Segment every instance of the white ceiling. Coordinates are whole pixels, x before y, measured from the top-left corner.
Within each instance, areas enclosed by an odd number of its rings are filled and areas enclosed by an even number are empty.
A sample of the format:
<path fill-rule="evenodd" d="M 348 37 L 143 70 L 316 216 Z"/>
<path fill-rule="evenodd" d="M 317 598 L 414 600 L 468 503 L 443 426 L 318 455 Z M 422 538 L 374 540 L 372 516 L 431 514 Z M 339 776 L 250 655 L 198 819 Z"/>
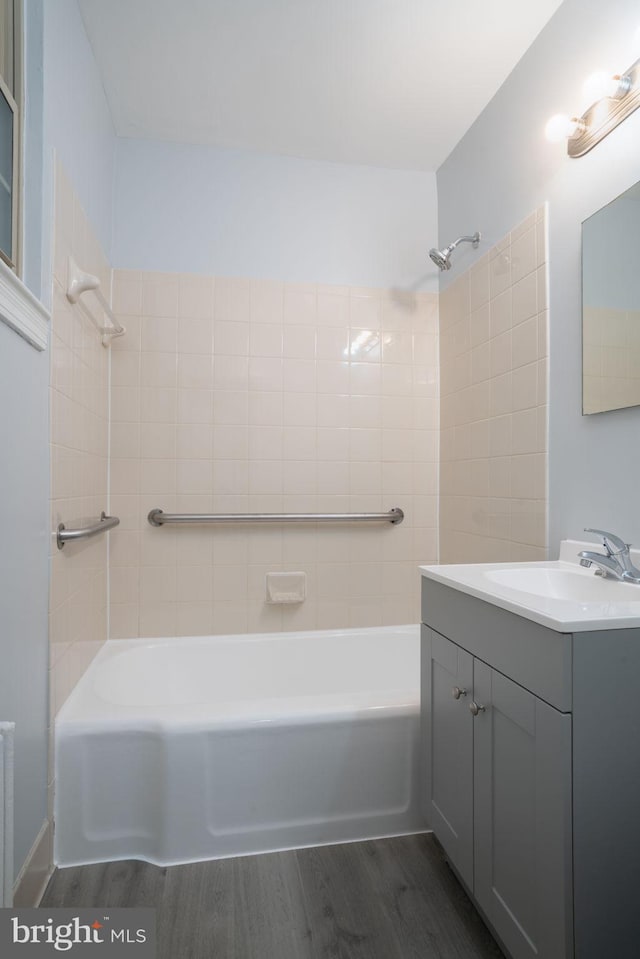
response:
<path fill-rule="evenodd" d="M 176 140 L 333 161 L 422 170 L 436 170 L 482 110 L 557 8 L 562 0 L 263 0 L 78 0 L 103 80 L 118 136 Z"/>

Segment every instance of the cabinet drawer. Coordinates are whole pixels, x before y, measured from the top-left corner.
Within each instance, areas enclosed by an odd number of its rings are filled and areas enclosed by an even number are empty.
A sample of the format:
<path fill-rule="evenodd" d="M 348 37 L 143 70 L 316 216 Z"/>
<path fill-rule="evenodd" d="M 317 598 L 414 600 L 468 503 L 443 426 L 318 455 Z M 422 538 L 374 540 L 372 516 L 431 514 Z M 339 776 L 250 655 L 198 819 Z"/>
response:
<path fill-rule="evenodd" d="M 422 582 L 422 618 L 424 623 L 510 678 L 562 712 L 570 712 L 572 707 L 571 677 L 572 661 L 572 635 L 555 632 L 538 624 L 457 590 L 423 577 Z"/>

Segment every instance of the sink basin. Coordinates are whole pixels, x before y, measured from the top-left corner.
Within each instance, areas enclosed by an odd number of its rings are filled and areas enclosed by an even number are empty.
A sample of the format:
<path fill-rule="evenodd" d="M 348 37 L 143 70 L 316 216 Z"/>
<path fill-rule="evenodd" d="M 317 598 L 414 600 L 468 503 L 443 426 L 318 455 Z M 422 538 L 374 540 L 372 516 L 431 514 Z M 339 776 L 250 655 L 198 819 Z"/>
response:
<path fill-rule="evenodd" d="M 594 570 L 580 567 L 577 556 L 581 550 L 592 549 L 594 544 L 568 540 L 562 542 L 559 559 L 554 561 L 429 566 L 421 567 L 422 575 L 426 577 L 532 620 L 559 632 L 578 632 L 601 629 L 640 628 L 640 586 L 594 575 Z M 640 567 L 640 551 L 632 550 L 632 562 Z"/>
<path fill-rule="evenodd" d="M 583 571 L 579 569 L 539 568 L 512 568 L 488 570 L 484 575 L 491 583 L 517 591 L 547 598 L 570 600 L 581 604 L 611 602 L 640 602 L 640 586 L 611 579 L 595 576 L 593 571 Z"/>

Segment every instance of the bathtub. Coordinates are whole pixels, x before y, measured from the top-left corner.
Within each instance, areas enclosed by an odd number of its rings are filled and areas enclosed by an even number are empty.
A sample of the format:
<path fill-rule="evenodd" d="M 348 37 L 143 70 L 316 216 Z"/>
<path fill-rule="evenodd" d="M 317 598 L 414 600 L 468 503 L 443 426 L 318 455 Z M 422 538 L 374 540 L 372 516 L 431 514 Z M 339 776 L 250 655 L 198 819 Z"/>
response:
<path fill-rule="evenodd" d="M 104 645 L 60 711 L 56 723 L 55 861 L 60 866 L 134 858 L 164 865 L 424 831 L 418 795 L 419 627 L 406 626 L 277 634 L 112 641 Z"/>

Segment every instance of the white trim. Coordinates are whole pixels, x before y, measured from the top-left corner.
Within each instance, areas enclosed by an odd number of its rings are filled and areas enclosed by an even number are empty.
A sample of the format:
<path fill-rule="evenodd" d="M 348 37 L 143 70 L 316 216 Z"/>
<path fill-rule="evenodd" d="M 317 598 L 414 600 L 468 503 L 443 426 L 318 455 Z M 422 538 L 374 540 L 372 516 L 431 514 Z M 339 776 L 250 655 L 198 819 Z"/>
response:
<path fill-rule="evenodd" d="M 41 351 L 47 349 L 50 314 L 40 302 L 4 262 L 0 261 L 0 319 L 4 322 L 36 348 Z"/>
<path fill-rule="evenodd" d="M 45 820 L 31 849 L 14 885 L 13 894 L 13 902 L 14 908 L 34 908 L 40 905 L 40 901 L 43 895 L 54 868 L 51 855 L 52 847 L 52 825 L 49 821 Z"/>

